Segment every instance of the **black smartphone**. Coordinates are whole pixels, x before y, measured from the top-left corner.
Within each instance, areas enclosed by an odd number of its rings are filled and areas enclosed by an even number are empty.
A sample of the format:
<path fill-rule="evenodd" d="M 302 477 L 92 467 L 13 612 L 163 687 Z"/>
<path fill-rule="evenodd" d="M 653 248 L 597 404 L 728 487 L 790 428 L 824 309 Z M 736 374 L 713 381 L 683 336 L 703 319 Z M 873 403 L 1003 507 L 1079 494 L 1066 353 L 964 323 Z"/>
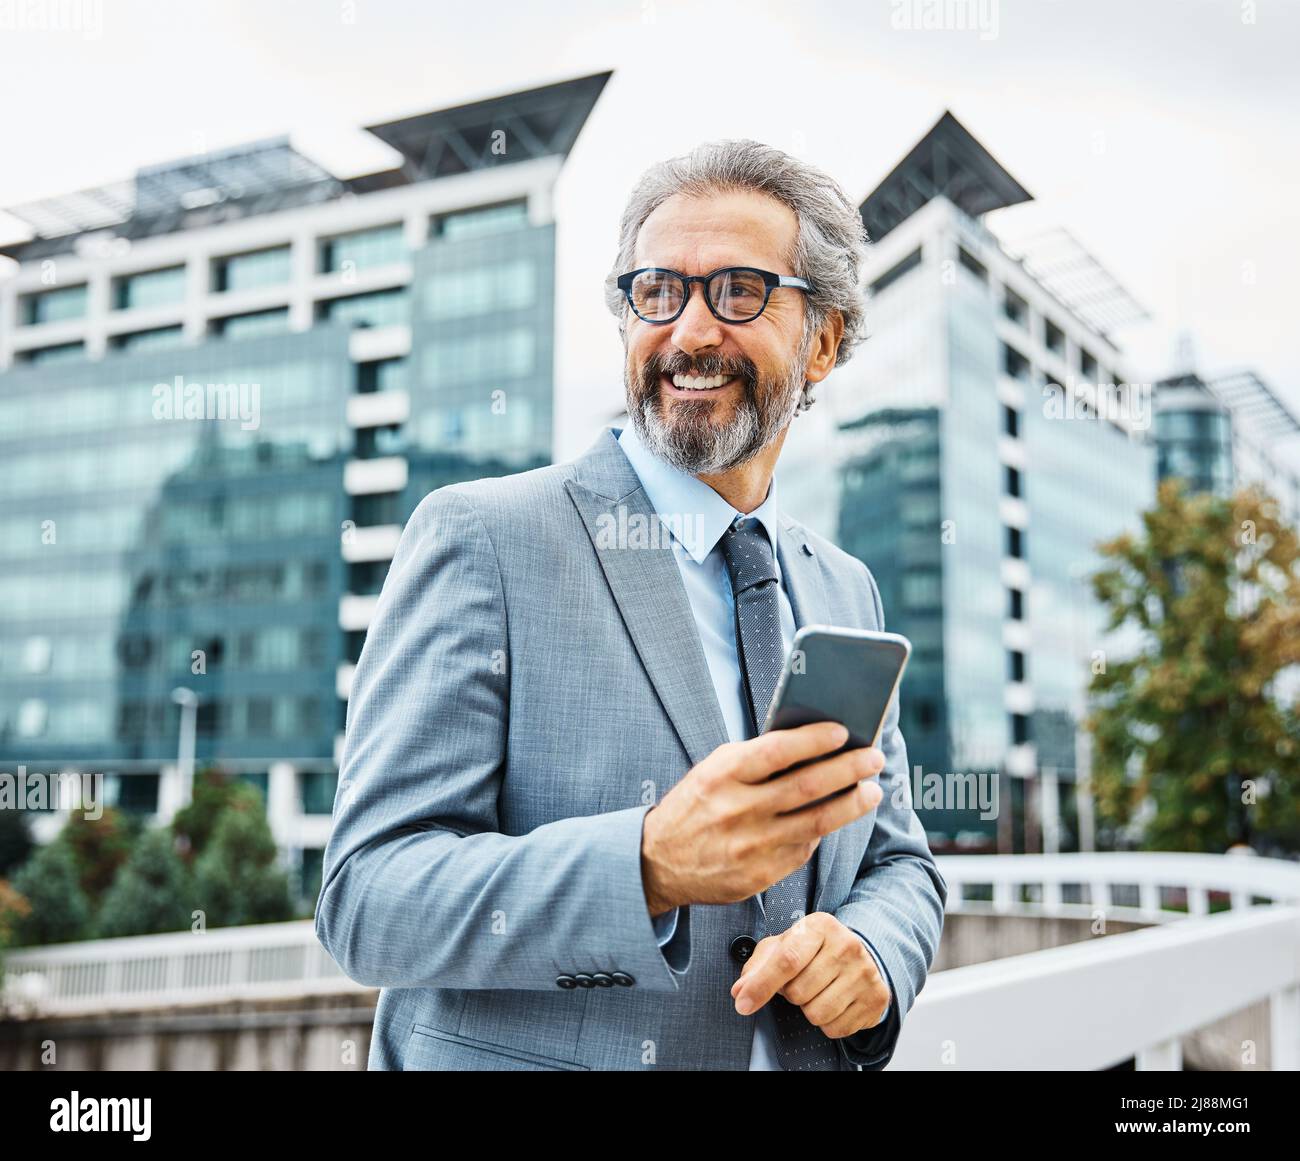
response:
<path fill-rule="evenodd" d="M 846 742 L 836 753 L 878 744 L 885 714 L 902 678 L 911 650 L 910 641 L 898 634 L 810 624 L 797 631 L 766 717 L 763 732 L 830 720 L 843 724 L 850 732 Z M 849 787 L 807 805 L 813 806 L 847 792 Z M 778 777 L 808 763 L 803 761 L 771 776 Z M 832 755 L 825 753 L 812 761 L 820 761 Z"/>

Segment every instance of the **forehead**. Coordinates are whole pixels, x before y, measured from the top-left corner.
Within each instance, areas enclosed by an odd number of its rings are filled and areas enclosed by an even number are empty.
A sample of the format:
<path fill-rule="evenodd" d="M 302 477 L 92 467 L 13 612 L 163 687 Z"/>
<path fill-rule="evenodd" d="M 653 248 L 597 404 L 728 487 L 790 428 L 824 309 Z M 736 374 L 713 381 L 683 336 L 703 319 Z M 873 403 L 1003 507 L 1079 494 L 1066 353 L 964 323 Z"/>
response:
<path fill-rule="evenodd" d="M 786 257 L 794 245 L 798 223 L 794 211 L 774 197 L 754 191 L 729 191 L 702 196 L 674 195 L 654 210 L 642 225 L 637 241 L 635 266 L 665 266 L 687 274 L 703 274 L 725 266 L 748 265 L 778 273 L 791 274 Z"/>

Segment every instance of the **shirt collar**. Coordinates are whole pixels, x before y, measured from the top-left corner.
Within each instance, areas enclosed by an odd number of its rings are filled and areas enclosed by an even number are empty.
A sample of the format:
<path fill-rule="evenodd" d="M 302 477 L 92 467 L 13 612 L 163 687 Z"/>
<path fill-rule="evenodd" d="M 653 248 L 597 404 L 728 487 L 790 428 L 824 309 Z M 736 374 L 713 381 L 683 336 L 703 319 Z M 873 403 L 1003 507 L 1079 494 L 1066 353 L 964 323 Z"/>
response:
<path fill-rule="evenodd" d="M 654 511 L 663 518 L 670 531 L 697 564 L 702 564 L 732 522 L 746 516 L 759 520 L 767 532 L 775 554 L 777 549 L 779 517 L 776 500 L 777 488 L 775 475 L 771 481 L 766 499 L 750 514 L 740 512 L 703 481 L 668 464 L 653 454 L 638 435 L 631 422 L 625 428 L 612 428 L 620 446 L 637 475 Z"/>

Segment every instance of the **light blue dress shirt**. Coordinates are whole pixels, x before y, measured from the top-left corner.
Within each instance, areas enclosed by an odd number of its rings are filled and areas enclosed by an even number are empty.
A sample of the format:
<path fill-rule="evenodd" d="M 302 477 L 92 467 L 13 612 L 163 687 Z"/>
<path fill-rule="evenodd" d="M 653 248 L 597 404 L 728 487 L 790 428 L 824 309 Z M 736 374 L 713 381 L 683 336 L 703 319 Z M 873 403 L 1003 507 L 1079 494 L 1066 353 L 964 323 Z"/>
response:
<path fill-rule="evenodd" d="M 733 521 L 758 520 L 766 529 L 775 555 L 779 543 L 775 477 L 763 503 L 750 514 L 741 513 L 702 480 L 677 470 L 652 454 L 630 424 L 617 433 L 618 442 L 640 480 L 649 501 L 672 533 L 672 549 L 684 584 L 730 741 L 751 738 L 734 626 L 734 602 L 729 575 L 718 541 Z M 775 1024 L 770 1002 L 756 1013 L 749 1070 L 783 1070 L 776 1052 Z M 792 644 L 796 626 L 778 555 L 775 562 L 779 588 L 781 632 L 787 654 Z M 661 948 L 671 942 L 676 932 L 678 908 L 652 919 Z M 877 955 L 864 938 L 883 980 L 889 979 Z M 881 1023 L 888 1019 L 894 1005 L 893 997 Z"/>

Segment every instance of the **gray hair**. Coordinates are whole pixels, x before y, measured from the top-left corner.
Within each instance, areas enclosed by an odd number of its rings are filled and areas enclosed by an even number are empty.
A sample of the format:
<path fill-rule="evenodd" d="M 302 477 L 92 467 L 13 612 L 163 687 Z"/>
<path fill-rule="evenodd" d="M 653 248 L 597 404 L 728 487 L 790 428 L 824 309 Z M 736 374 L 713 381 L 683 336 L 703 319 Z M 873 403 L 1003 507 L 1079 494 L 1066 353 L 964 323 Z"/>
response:
<path fill-rule="evenodd" d="M 614 283 L 618 275 L 633 268 L 638 232 L 651 213 L 673 195 L 704 196 L 717 192 L 753 190 L 777 198 L 794 212 L 799 226 L 791 253 L 784 255 L 795 275 L 811 282 L 814 291 L 806 293 L 805 336 L 817 332 L 832 312 L 839 310 L 845 325 L 835 365 L 845 364 L 865 334 L 865 296 L 861 282 L 868 240 L 862 218 L 835 180 L 823 171 L 770 146 L 748 139 L 704 142 L 688 154 L 658 163 L 646 171 L 634 186 L 620 221 L 618 255 L 605 284 L 605 304 L 619 320 L 620 336 L 625 334 L 627 300 Z"/>

